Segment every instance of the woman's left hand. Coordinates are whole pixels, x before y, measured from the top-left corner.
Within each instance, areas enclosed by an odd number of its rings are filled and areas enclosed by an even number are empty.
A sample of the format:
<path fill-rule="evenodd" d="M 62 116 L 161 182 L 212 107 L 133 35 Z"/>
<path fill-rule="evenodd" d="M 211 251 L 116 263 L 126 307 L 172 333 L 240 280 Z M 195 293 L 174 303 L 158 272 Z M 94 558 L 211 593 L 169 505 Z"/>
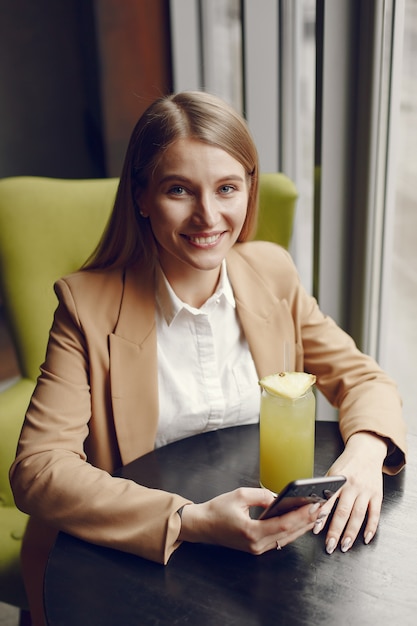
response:
<path fill-rule="evenodd" d="M 359 533 L 365 518 L 364 539 L 365 544 L 369 543 L 375 535 L 379 521 L 383 496 L 382 466 L 387 453 L 387 443 L 381 438 L 371 433 L 365 432 L 360 432 L 351 436 L 346 445 L 345 449 L 328 471 L 328 475 L 344 475 L 347 479 L 345 485 L 322 507 L 321 512 L 329 514 L 338 498 L 326 536 L 326 551 L 331 554 L 340 542 L 342 552 L 348 551 L 352 546 Z M 317 535 L 325 525 L 327 517 L 323 517 L 317 522 L 313 531 Z"/>

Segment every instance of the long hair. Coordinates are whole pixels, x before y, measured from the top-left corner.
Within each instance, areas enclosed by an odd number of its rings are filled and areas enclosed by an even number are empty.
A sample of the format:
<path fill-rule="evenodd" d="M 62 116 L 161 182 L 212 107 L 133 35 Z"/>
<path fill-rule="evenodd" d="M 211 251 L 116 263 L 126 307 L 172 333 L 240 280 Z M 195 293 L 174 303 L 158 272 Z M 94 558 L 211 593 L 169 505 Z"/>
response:
<path fill-rule="evenodd" d="M 84 267 L 88 269 L 119 267 L 131 264 L 141 259 L 144 264 L 152 267 L 157 255 L 157 251 L 149 220 L 142 217 L 135 200 L 140 189 L 145 189 L 164 151 L 176 140 L 186 138 L 195 139 L 224 150 L 241 163 L 247 175 L 249 192 L 247 214 L 237 241 L 245 241 L 251 238 L 255 229 L 258 209 L 258 173 L 259 167 L 257 150 L 245 121 L 233 108 L 217 97 L 203 92 L 183 92 L 161 98 L 152 103 L 139 119 L 132 133 L 127 150 L 114 205 L 108 224 L 96 249 Z"/>

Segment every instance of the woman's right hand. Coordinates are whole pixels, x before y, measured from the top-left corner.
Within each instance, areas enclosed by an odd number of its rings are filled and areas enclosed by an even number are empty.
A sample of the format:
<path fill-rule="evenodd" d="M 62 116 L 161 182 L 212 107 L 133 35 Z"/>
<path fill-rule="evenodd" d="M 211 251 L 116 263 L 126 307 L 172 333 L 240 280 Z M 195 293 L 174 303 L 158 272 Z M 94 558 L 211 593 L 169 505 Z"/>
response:
<path fill-rule="evenodd" d="M 182 524 L 178 539 L 182 541 L 207 543 L 220 545 L 258 555 L 272 549 L 282 548 L 313 528 L 320 515 L 320 504 L 306 505 L 297 510 L 281 516 L 264 520 L 252 519 L 249 514 L 250 508 L 255 506 L 266 508 L 274 500 L 274 493 L 261 488 L 239 488 L 233 491 L 223 494 L 201 504 L 191 504 L 185 505 L 182 511 Z"/>

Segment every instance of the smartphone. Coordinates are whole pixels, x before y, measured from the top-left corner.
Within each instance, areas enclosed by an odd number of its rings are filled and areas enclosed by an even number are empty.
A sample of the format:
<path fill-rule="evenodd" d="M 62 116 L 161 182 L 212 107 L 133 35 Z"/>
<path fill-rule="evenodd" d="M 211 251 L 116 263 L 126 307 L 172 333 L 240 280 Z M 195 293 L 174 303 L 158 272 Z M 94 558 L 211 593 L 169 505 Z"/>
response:
<path fill-rule="evenodd" d="M 284 514 L 310 503 L 323 502 L 331 498 L 334 494 L 346 481 L 345 476 L 327 476 L 323 477 L 316 477 L 309 479 L 302 479 L 296 480 L 288 484 L 277 496 L 268 508 L 264 510 L 258 519 L 266 519 Z"/>

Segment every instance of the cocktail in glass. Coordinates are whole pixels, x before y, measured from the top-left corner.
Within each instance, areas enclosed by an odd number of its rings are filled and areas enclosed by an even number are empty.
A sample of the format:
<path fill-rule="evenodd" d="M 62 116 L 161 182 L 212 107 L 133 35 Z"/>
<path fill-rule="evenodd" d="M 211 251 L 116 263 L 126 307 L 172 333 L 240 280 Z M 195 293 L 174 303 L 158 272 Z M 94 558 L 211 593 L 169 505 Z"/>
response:
<path fill-rule="evenodd" d="M 296 479 L 313 477 L 314 468 L 315 416 L 315 397 L 311 387 L 306 393 L 297 398 L 293 399 L 273 394 L 262 388 L 260 416 L 260 484 L 277 494 L 289 482 Z"/>

